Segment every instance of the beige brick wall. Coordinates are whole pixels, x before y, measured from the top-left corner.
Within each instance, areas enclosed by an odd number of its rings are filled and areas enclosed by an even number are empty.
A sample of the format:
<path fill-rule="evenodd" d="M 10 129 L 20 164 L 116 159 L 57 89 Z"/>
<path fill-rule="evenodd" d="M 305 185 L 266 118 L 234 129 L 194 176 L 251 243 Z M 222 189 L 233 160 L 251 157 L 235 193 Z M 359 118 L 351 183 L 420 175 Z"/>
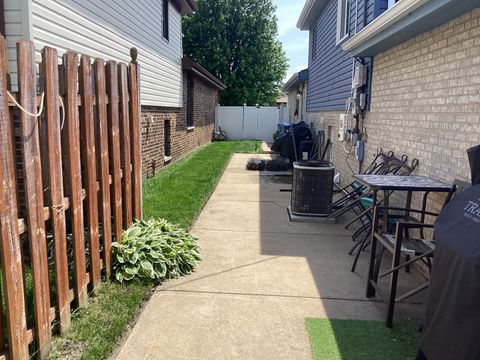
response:
<path fill-rule="evenodd" d="M 470 172 L 465 150 L 469 147 L 480 143 L 480 8 L 477 9 L 378 55 L 374 59 L 371 100 L 371 108 L 367 115 L 364 123 L 367 137 L 365 164 L 370 162 L 378 146 L 386 150 L 393 150 L 397 154 L 408 154 L 410 159 L 417 158 L 420 164 L 416 173 L 452 182 L 456 178 L 470 181 Z M 323 126 L 334 126 L 336 135 L 339 113 L 309 113 L 310 119 Z M 333 158 L 345 181 L 351 172 L 345 162 L 345 154 L 340 151 L 341 144 L 334 144 Z M 352 168 L 358 170 L 358 161 L 350 161 Z"/>

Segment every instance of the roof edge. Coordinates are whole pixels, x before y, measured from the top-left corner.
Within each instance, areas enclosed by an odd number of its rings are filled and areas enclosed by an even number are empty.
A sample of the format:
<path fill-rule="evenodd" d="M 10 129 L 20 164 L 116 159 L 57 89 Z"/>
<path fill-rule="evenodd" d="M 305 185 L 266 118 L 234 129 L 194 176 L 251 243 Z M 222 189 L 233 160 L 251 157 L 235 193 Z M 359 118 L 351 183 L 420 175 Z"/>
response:
<path fill-rule="evenodd" d="M 194 61 L 190 59 L 182 58 L 182 66 L 183 70 L 187 71 L 192 73 L 198 77 L 209 85 L 218 90 L 224 90 L 228 87 L 216 77 L 204 68 Z"/>
<path fill-rule="evenodd" d="M 308 80 L 308 68 L 297 73 L 293 74 L 291 78 L 286 82 L 282 88 L 283 91 L 288 93 L 291 89 L 297 86 L 303 82 Z"/>
<path fill-rule="evenodd" d="M 186 15 L 191 14 L 198 10 L 198 6 L 195 0 L 171 0 L 172 4 L 177 8 L 182 15 Z"/>
<path fill-rule="evenodd" d="M 304 27 L 304 26 L 309 14 L 311 11 L 315 2 L 315 0 L 307 0 L 303 8 L 299 18 L 297 22 L 297 28 L 301 30 L 305 30 Z"/>
<path fill-rule="evenodd" d="M 328 2 L 327 0 L 307 0 L 303 8 L 299 18 L 297 22 L 297 28 L 303 31 L 309 30 L 313 25 L 324 9 Z"/>

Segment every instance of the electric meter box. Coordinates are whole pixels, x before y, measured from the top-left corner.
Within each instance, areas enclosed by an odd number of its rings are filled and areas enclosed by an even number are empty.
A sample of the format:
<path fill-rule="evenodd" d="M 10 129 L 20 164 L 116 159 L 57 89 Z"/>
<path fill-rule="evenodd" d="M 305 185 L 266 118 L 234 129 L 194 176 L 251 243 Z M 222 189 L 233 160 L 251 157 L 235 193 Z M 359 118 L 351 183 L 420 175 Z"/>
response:
<path fill-rule="evenodd" d="M 361 87 L 366 84 L 367 76 L 367 69 L 366 65 L 361 64 L 357 64 L 355 67 L 353 80 L 352 85 L 352 89 L 356 89 Z"/>

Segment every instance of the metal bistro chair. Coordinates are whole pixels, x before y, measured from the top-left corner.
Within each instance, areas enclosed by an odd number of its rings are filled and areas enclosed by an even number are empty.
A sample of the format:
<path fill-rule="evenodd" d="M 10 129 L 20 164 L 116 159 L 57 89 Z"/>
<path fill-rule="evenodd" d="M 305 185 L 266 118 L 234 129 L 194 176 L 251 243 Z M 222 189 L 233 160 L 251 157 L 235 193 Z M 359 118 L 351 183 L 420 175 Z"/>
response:
<path fill-rule="evenodd" d="M 355 272 L 356 267 L 360 254 L 369 246 L 372 226 L 373 208 L 374 208 L 373 197 L 369 195 L 359 198 L 356 204 L 359 209 L 357 217 L 348 223 L 345 227 L 347 229 L 354 223 L 358 221 L 360 222 L 360 227 L 353 233 L 352 238 L 354 244 L 350 250 L 348 255 L 353 255 L 354 251 L 357 250 L 352 265 L 351 271 Z M 404 163 L 390 163 L 391 166 L 387 168 L 385 175 L 397 175 L 408 176 L 415 170 L 419 162 L 417 159 L 413 159 L 411 165 L 408 165 Z M 395 224 L 395 216 L 391 216 L 389 219 L 393 222 L 389 225 Z M 382 199 L 376 203 L 379 205 L 384 201 Z M 363 238 L 360 238 L 363 232 Z M 391 195 L 393 191 L 388 194 Z"/>
<path fill-rule="evenodd" d="M 401 220 L 396 223 L 394 234 L 385 233 L 375 233 L 375 237 L 381 248 L 376 254 L 375 261 L 370 264 L 369 274 L 373 276 L 368 279 L 368 283 L 371 288 L 370 292 L 366 292 L 368 297 L 374 296 L 376 291 L 383 300 L 387 302 L 387 310 L 386 327 L 392 327 L 395 304 L 408 298 L 427 288 L 429 284 L 429 280 L 397 297 L 397 290 L 398 278 L 400 270 L 404 268 L 408 270 L 413 263 L 421 261 L 426 265 L 430 274 L 431 270 L 431 259 L 433 256 L 435 248 L 435 241 L 426 238 L 423 229 L 433 229 L 434 225 L 425 223 L 425 217 L 428 215 L 437 217 L 439 214 L 426 211 L 426 197 L 424 197 L 424 203 L 421 210 L 389 207 L 388 210 L 420 214 L 420 221 L 412 220 Z M 455 193 L 459 193 L 472 185 L 459 180 L 455 180 L 451 190 L 448 194 L 446 199 L 442 208 L 447 204 Z M 390 269 L 380 274 L 379 273 L 384 250 L 389 251 L 392 255 L 392 265 Z M 385 277 L 391 274 L 391 278 L 388 296 L 386 296 L 378 286 L 378 279 Z M 376 207 L 374 212 L 373 221 L 373 228 L 378 228 L 381 217 L 380 212 L 380 207 Z M 411 236 L 411 232 L 415 231 L 416 229 L 419 233 L 417 237 Z M 406 260 L 401 262 L 402 257 Z"/>
<path fill-rule="evenodd" d="M 330 219 L 337 219 L 341 216 L 350 211 L 353 211 L 357 216 L 362 209 L 358 207 L 358 202 L 361 197 L 365 195 L 367 188 L 356 181 L 354 181 L 337 191 L 336 193 L 343 193 L 343 196 L 332 203 L 331 208 L 333 211 L 329 216 Z M 385 172 L 389 165 L 388 164 L 397 163 L 392 159 L 396 159 L 393 152 L 391 151 L 384 155 L 382 148 L 378 148 L 377 153 L 373 161 L 362 174 L 381 174 Z M 407 160 L 405 155 L 401 158 Z"/>

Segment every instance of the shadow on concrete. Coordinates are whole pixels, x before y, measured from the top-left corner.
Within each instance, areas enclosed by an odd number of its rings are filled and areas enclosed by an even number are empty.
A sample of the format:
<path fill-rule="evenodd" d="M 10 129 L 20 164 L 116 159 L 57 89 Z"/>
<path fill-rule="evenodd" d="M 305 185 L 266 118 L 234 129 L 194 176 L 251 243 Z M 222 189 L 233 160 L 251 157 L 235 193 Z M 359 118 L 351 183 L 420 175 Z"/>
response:
<path fill-rule="evenodd" d="M 291 187 L 291 177 L 260 176 L 259 187 L 260 195 L 259 208 L 261 243 L 261 254 L 277 257 L 295 257 L 304 259 L 308 265 L 315 290 L 321 300 L 326 319 L 369 319 L 385 321 L 387 307 L 379 297 L 368 299 L 365 295 L 370 249 L 362 253 L 355 274 L 349 270 L 354 257 L 347 254 L 352 244 L 352 231 L 343 228 L 349 219 L 348 214 L 336 224 L 313 222 L 290 222 L 286 210 L 290 202 L 291 193 L 279 191 Z M 396 305 L 395 322 L 412 321 L 419 323 L 422 318 L 425 293 L 420 293 L 406 302 Z M 400 276 L 398 289 L 400 293 L 414 287 L 424 281 L 420 274 L 414 272 L 408 273 L 402 272 Z M 295 279 L 294 268 L 288 268 L 282 276 L 288 282 L 297 282 L 297 293 L 313 296 L 312 287 L 308 291 L 300 285 L 302 280 Z M 340 353 L 351 354 L 350 344 L 345 339 L 345 332 L 338 333 L 337 344 Z M 381 280 L 380 284 L 387 295 L 390 277 L 388 276 Z M 384 269 L 388 269 L 392 258 L 386 253 L 382 264 Z M 336 327 L 331 327 L 335 334 Z"/>

